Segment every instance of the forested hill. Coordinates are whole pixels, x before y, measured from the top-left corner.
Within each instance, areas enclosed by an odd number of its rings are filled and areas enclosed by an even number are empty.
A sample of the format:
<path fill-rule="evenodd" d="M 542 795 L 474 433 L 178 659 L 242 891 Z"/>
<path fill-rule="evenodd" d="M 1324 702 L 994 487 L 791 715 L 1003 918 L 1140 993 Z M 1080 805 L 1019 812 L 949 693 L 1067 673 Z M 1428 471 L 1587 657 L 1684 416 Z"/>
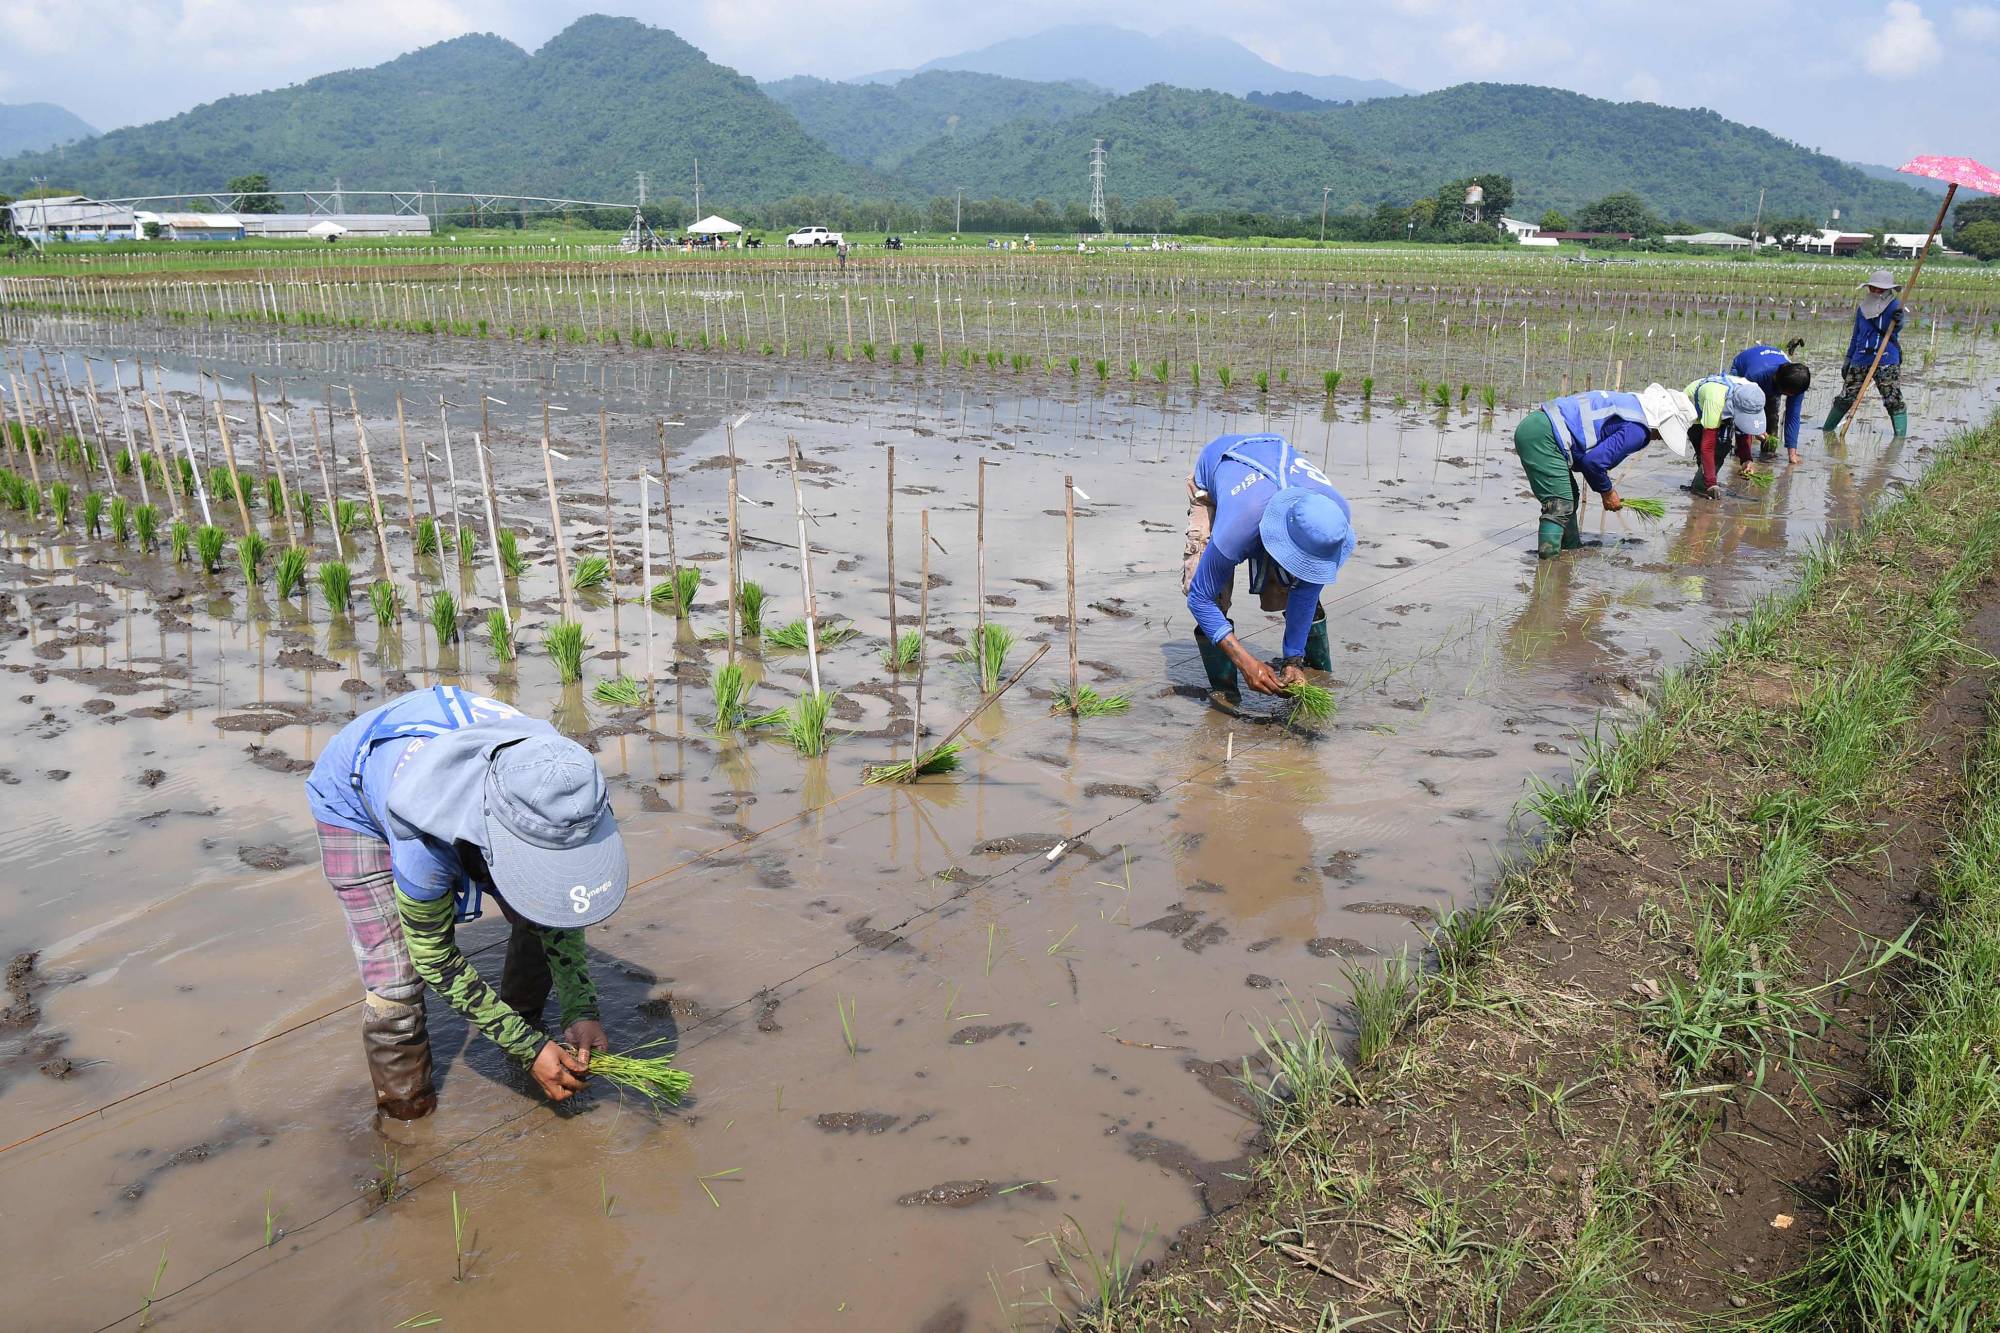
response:
<path fill-rule="evenodd" d="M 434 45 L 373 68 L 331 74 L 283 89 L 222 99 L 154 124 L 119 130 L 65 150 L 0 160 L 0 191 L 19 193 L 33 177 L 47 175 L 50 185 L 104 196 L 222 187 L 232 176 L 262 171 L 277 188 L 328 188 L 337 175 L 351 189 L 472 189 L 613 200 L 633 198 L 637 171 L 650 173 L 652 195 L 687 194 L 696 155 L 709 199 L 765 199 L 802 191 L 884 195 L 889 187 L 815 140 L 748 78 L 716 64 L 674 34 L 626 18 L 581 18 L 532 55 L 499 37 L 476 33 Z"/>
<path fill-rule="evenodd" d="M 1083 188 L 1083 166 L 1094 137 L 1107 140 L 1109 189 L 1126 201 L 1170 196 L 1184 209 L 1228 208 L 1299 213 L 1316 212 L 1324 185 L 1336 210 L 1368 209 L 1381 202 L 1406 203 L 1455 178 L 1490 172 L 1514 178 L 1517 212 L 1537 217 L 1547 207 L 1570 211 L 1607 194 L 1630 189 L 1664 216 L 1717 222 L 1750 219 L 1764 187 L 1766 215 L 1794 212 L 1822 218 L 1835 208 L 1854 222 L 1927 215 L 1936 205 L 1910 186 L 1870 178 L 1847 164 L 1705 111 L 1599 100 L 1559 90 L 1520 85 L 1467 84 L 1433 93 L 1294 112 L 1274 110 L 1222 95 L 1156 85 L 1061 122 L 1013 122 L 976 137 L 936 142 L 911 155 L 900 174 L 920 190 L 940 194 L 962 185 L 969 195 L 1063 199 Z"/>
<path fill-rule="evenodd" d="M 96 130 L 66 108 L 49 103 L 24 103 L 20 104 L 0 104 L 0 156 L 45 149 L 86 139 L 96 134 Z"/>
<path fill-rule="evenodd" d="M 1024 80 L 968 71 L 934 71 L 915 74 L 894 83 L 841 83 L 803 75 L 763 85 L 765 93 L 791 110 L 807 133 L 849 160 L 884 170 L 892 169 L 913 151 L 935 139 L 974 136 L 1011 120 L 1056 121 L 1103 105 L 1113 94 L 1086 84 Z"/>

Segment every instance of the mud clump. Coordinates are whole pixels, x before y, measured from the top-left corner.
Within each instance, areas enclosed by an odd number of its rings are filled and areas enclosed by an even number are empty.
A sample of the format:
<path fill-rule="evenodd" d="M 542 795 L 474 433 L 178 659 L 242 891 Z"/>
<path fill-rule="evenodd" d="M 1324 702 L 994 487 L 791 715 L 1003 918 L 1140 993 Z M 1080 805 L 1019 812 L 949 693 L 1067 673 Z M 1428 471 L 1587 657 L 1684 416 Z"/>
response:
<path fill-rule="evenodd" d="M 1156 786 L 1097 782 L 1086 785 L 1084 794 L 1088 798 L 1107 796 L 1134 800 L 1149 804 L 1158 799 L 1160 793 Z"/>
<path fill-rule="evenodd" d="M 69 1078 L 76 1070 L 76 1065 L 66 1057 L 59 1056 L 41 1063 L 38 1067 L 39 1072 L 45 1076 L 59 1081 Z"/>
<path fill-rule="evenodd" d="M 301 647 L 288 649 L 279 653 L 274 661 L 279 668 L 332 672 L 344 670 L 343 665 L 335 660 L 325 657 L 310 649 Z"/>
<path fill-rule="evenodd" d="M 1362 956 L 1373 956 L 1376 951 L 1355 940 L 1338 937 L 1317 937 L 1307 941 L 1305 946 L 1308 952 L 1319 958 Z"/>
<path fill-rule="evenodd" d="M 1165 915 L 1136 927 L 1136 929 L 1159 931 L 1179 939 L 1183 947 L 1193 953 L 1199 954 L 1208 946 L 1227 938 L 1227 928 L 1219 922 L 1202 923 L 1203 913 L 1185 907 L 1179 903 L 1171 904 Z"/>
<path fill-rule="evenodd" d="M 864 946 L 881 951 L 910 951 L 910 947 L 903 936 L 894 932 L 873 927 L 870 923 L 873 916 L 864 916 L 848 921 L 846 932 Z"/>
<path fill-rule="evenodd" d="M 163 769 L 149 768 L 142 771 L 136 779 L 139 785 L 150 789 L 156 787 L 166 780 L 167 774 Z"/>
<path fill-rule="evenodd" d="M 985 1025 L 973 1025 L 961 1028 L 951 1034 L 949 1042 L 954 1045 L 976 1045 L 1001 1037 L 1023 1038 L 1033 1030 L 1028 1024 L 1016 1021 L 1001 1024 Z"/>
<path fill-rule="evenodd" d="M 782 1031 L 782 1027 L 776 1020 L 776 1015 L 781 1003 L 777 996 L 765 992 L 760 996 L 756 1024 L 757 1030 L 762 1033 L 776 1033 Z"/>
<path fill-rule="evenodd" d="M 975 844 L 972 849 L 973 854 L 988 855 L 1024 855 L 1049 852 L 1060 846 L 1065 848 L 1065 855 L 1081 855 L 1091 862 L 1102 860 L 1105 854 L 1080 841 L 1074 842 L 1054 835 L 1038 834 L 1021 834 L 988 839 Z"/>
<path fill-rule="evenodd" d="M 40 1013 L 32 998 L 35 967 L 39 957 L 38 951 L 21 951 L 11 960 L 6 969 L 4 984 L 9 1003 L 5 1009 L 0 1011 L 0 1028 L 30 1028 L 40 1019 Z"/>
<path fill-rule="evenodd" d="M 885 1133 L 900 1122 L 901 1117 L 883 1112 L 860 1111 L 825 1113 L 819 1114 L 814 1119 L 815 1126 L 824 1132 L 833 1133 L 879 1135 Z"/>
<path fill-rule="evenodd" d="M 237 856 L 247 866 L 254 869 L 269 871 L 283 870 L 295 863 L 296 859 L 288 847 L 280 843 L 256 845 L 242 845 L 237 848 Z"/>
<path fill-rule="evenodd" d="M 310 771 L 314 763 L 284 753 L 254 744 L 245 748 L 252 763 L 260 768 L 287 776 Z"/>
<path fill-rule="evenodd" d="M 953 1208 L 963 1208 L 982 1202 L 992 1196 L 992 1184 L 987 1179 L 947 1181 L 924 1189 L 899 1196 L 896 1201 L 900 1206 L 931 1206 Z"/>

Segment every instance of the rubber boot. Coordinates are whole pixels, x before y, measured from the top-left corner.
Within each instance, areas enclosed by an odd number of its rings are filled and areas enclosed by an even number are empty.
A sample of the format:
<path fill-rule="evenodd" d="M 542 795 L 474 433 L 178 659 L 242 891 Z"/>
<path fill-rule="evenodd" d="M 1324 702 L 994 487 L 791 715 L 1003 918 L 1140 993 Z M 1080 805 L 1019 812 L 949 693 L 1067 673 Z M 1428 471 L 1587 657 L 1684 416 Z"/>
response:
<path fill-rule="evenodd" d="M 1571 530 L 1575 527 L 1575 503 L 1570 500 L 1546 500 L 1542 503 L 1537 540 L 1537 556 L 1543 559 L 1553 558 L 1570 545 Z"/>
<path fill-rule="evenodd" d="M 1209 683 L 1212 700 L 1228 705 L 1232 709 L 1240 705 L 1241 699 L 1237 667 L 1224 651 L 1200 630 L 1196 628 L 1195 639 Z"/>
<path fill-rule="evenodd" d="M 377 1103 L 377 1128 L 387 1136 L 408 1142 L 408 1136 L 398 1131 L 430 1115 L 436 1106 L 431 1052 L 421 992 L 413 1003 L 404 1003 L 367 991 L 363 1007 L 363 1040 Z"/>
<path fill-rule="evenodd" d="M 1310 669 L 1331 672 L 1331 665 L 1327 621 L 1324 609 L 1317 609 L 1310 628 L 1303 655 L 1304 665 Z"/>
<path fill-rule="evenodd" d="M 1899 440 L 1907 437 L 1907 412 L 1896 412 L 1890 414 L 1894 437 Z"/>
<path fill-rule="evenodd" d="M 498 993 L 501 1000 L 517 1013 L 533 1028 L 540 1029 L 543 1015 L 554 982 L 540 939 L 528 925 L 517 921 L 512 928 Z"/>
<path fill-rule="evenodd" d="M 1852 405 L 1853 399 L 1836 398 L 1830 408 L 1828 415 L 1820 428 L 1824 432 L 1836 432 Z"/>

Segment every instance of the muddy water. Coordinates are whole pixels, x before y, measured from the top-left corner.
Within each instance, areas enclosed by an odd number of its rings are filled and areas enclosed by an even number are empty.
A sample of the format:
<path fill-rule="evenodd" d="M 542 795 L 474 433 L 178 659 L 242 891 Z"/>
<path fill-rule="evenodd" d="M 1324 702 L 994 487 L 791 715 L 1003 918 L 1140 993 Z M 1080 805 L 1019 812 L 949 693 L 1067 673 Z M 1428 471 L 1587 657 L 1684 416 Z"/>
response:
<path fill-rule="evenodd" d="M 0 1036 L 0 1144 L 213 1064 L 0 1155 L 0 1261 L 23 1326 L 91 1329 L 139 1309 L 164 1250 L 157 1326 L 385 1327 L 427 1311 L 488 1326 L 988 1328 L 1045 1323 L 1074 1297 L 1052 1235 L 1129 1255 L 1236 1196 L 1256 1125 L 1225 1076 L 1289 997 L 1342 1023 L 1347 970 L 1422 944 L 1422 924 L 1489 883 L 1527 774 L 1557 775 L 1583 733 L 1787 574 L 1805 546 L 1914 474 L 1977 396 L 1943 375 L 1911 386 L 1920 436 L 1898 448 L 1867 419 L 1838 458 L 1812 447 L 1770 490 L 1695 509 L 1677 489 L 1685 467 L 1650 449 L 1620 482 L 1627 494 L 1669 497 L 1665 524 L 1606 522 L 1604 547 L 1546 567 L 1530 557 L 1533 516 L 1501 421 L 1258 415 L 1253 392 L 1226 403 L 972 397 L 881 375 L 692 366 L 662 357 L 533 357 L 414 344 L 226 339 L 192 360 L 178 332 L 76 328 L 67 355 L 155 356 L 183 394 L 195 368 L 283 377 L 299 430 L 329 381 L 357 391 L 390 516 L 403 514 L 392 399 L 405 395 L 415 440 L 442 455 L 434 400 L 491 396 L 504 523 L 527 532 L 521 662 L 496 665 L 480 625 L 444 654 L 414 614 L 395 632 L 195 575 L 102 542 L 39 547 L 17 527 L 6 537 L 0 939 L 39 958 L 17 986 L 35 1013 Z M 342 722 L 394 690 L 440 678 L 516 700 L 588 740 L 611 778 L 641 884 L 592 946 L 615 1044 L 675 1034 L 697 1095 L 662 1121 L 602 1090 L 565 1112 L 547 1109 L 495 1052 L 434 1006 L 443 1103 L 425 1142 L 398 1150 L 405 1194 L 382 1206 L 347 945 L 299 797 L 299 773 Z M 1176 576 L 1189 456 L 1216 432 L 1285 429 L 1351 495 L 1364 544 L 1328 597 L 1342 710 L 1320 738 L 1207 711 Z M 719 741 L 705 731 L 722 574 L 725 420 L 737 427 L 746 572 L 771 590 L 773 625 L 801 611 L 786 438 L 801 445 L 821 607 L 863 630 L 821 664 L 850 736 L 810 763 L 773 740 Z M 657 707 L 609 710 L 558 686 L 534 643 L 558 611 L 538 450 L 539 395 L 555 403 L 570 551 L 603 549 L 595 411 L 609 411 L 617 557 L 630 589 L 639 554 L 631 478 L 657 466 L 655 420 L 670 422 L 677 550 L 706 572 L 692 633 L 634 606 L 587 605 L 589 679 L 644 668 L 646 623 L 656 630 Z M 920 510 L 934 533 L 924 728 L 941 735 L 978 697 L 954 650 L 976 623 L 975 459 L 988 458 L 987 614 L 1054 652 L 973 728 L 963 770 L 911 789 L 861 788 L 860 769 L 906 746 L 915 693 L 886 677 L 885 444 L 896 444 L 898 614 L 917 614 Z M 1074 724 L 1045 711 L 1063 672 L 1063 475 L 1075 476 L 1084 680 L 1133 697 L 1129 715 Z M 769 653 L 753 704 L 775 707 L 802 688 L 803 657 Z M 424 568 L 483 614 L 495 594 L 491 571 Z M 341 418 L 342 495 L 360 493 L 352 424 Z M 455 1280 L 452 1194 L 471 1218 Z M 452 412 L 460 467 L 477 412 Z M 1238 624 L 1272 646 L 1276 625 L 1251 612 Z"/>

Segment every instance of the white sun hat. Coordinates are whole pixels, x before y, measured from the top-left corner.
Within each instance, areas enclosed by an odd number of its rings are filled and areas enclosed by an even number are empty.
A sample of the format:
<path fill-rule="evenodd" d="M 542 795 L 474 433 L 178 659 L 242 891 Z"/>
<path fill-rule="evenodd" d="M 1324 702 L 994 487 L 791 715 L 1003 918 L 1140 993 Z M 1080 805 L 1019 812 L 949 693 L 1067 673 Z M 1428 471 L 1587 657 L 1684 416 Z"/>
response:
<path fill-rule="evenodd" d="M 1687 432 L 1698 417 L 1693 403 L 1684 392 L 1652 382 L 1638 394 L 1648 428 L 1658 432 L 1662 440 L 1675 455 L 1683 458 L 1689 455 Z"/>

